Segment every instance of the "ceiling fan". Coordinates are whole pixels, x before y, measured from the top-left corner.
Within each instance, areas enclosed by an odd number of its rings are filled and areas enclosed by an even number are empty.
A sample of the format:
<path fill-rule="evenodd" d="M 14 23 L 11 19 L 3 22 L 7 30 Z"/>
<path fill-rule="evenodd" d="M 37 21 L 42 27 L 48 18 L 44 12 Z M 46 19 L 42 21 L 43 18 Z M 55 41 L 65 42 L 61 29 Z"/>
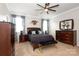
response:
<path fill-rule="evenodd" d="M 44 9 L 44 11 L 48 14 L 50 13 L 47 11 L 52 11 L 56 12 L 57 11 L 51 8 L 54 8 L 59 6 L 59 4 L 52 6 L 50 6 L 50 3 L 45 3 L 45 5 L 43 6 L 39 4 L 36 4 L 39 6 Z M 38 9 L 41 10 L 43 9 Z"/>

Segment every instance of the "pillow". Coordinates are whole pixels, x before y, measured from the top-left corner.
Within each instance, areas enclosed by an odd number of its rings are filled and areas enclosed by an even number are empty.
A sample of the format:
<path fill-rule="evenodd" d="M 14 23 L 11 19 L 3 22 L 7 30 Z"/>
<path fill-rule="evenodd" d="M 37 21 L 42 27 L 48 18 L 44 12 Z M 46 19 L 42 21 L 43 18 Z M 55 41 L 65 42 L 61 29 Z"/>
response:
<path fill-rule="evenodd" d="M 42 31 L 38 31 L 39 34 L 42 34 Z"/>
<path fill-rule="evenodd" d="M 36 34 L 36 31 L 32 31 L 32 34 Z"/>

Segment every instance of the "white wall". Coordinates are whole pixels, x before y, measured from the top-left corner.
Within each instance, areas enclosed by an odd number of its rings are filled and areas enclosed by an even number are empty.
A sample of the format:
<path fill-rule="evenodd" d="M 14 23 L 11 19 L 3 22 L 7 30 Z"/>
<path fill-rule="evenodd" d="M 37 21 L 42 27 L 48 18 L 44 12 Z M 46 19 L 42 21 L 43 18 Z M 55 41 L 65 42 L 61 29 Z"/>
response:
<path fill-rule="evenodd" d="M 27 15 L 25 21 L 25 31 L 27 34 L 27 28 L 30 27 L 36 27 L 41 28 L 41 19 L 37 16 Z M 30 22 L 33 20 L 34 20 L 38 21 L 36 25 L 34 25 Z"/>
<path fill-rule="evenodd" d="M 0 20 L 5 19 L 3 20 L 7 19 L 8 23 L 9 21 L 10 23 L 9 12 L 5 4 L 4 3 L 0 3 Z"/>
<path fill-rule="evenodd" d="M 55 31 L 59 29 L 59 21 L 69 19 L 74 19 L 74 30 L 77 30 L 77 46 L 79 46 L 79 7 L 75 8 L 60 14 L 52 18 L 50 16 L 50 34 L 54 35 L 55 38 L 56 33 L 55 35 Z"/>

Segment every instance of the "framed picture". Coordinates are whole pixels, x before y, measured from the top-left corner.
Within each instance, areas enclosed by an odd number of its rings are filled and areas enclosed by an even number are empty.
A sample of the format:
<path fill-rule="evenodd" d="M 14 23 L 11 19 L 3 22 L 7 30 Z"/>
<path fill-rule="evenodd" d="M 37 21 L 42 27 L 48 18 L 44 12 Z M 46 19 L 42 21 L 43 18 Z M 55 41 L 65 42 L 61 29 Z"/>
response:
<path fill-rule="evenodd" d="M 63 30 L 72 30 L 74 27 L 74 23 L 73 19 L 68 19 L 66 20 L 60 21 L 59 26 L 60 29 Z"/>

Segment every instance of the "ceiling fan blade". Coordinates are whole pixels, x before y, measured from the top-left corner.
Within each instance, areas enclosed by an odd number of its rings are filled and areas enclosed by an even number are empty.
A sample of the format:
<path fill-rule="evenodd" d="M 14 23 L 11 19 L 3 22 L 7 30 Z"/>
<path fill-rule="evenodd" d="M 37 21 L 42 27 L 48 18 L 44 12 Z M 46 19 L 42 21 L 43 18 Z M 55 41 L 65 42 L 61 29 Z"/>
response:
<path fill-rule="evenodd" d="M 49 8 L 59 7 L 58 6 L 60 5 L 55 5 L 50 7 Z"/>
<path fill-rule="evenodd" d="M 48 10 L 56 12 L 57 11 L 49 8 L 48 9 Z"/>
<path fill-rule="evenodd" d="M 39 11 L 44 9 L 36 9 L 36 11 Z"/>
<path fill-rule="evenodd" d="M 46 8 L 42 6 L 42 5 L 36 4 L 39 6 L 43 8 Z"/>

